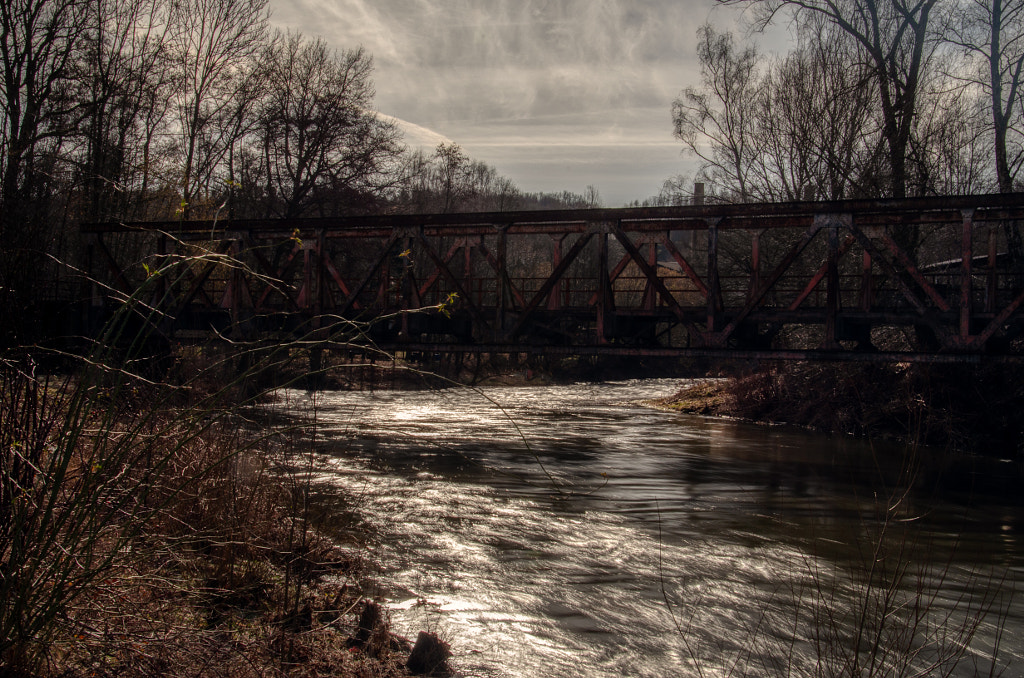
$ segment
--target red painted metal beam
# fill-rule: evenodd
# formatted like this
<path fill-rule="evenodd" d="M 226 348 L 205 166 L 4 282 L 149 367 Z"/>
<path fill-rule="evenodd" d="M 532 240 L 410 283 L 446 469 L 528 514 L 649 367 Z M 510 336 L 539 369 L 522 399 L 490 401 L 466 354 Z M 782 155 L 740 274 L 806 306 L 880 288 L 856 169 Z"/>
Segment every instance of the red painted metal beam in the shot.
<path fill-rule="evenodd" d="M 1024 220 L 1024 194 L 878 201 L 856 201 L 609 210 L 389 216 L 321 220 L 235 221 L 211 233 L 211 222 L 176 223 L 160 237 L 187 253 L 189 241 L 203 241 L 245 263 L 230 268 L 226 281 L 221 267 L 209 266 L 178 285 L 179 314 L 215 314 L 219 306 L 229 306 L 234 325 L 252 283 L 265 286 L 246 325 L 307 326 L 329 310 L 333 318 L 366 319 L 400 312 L 401 338 L 431 337 L 430 346 L 453 346 L 453 337 L 481 346 L 492 340 L 564 343 L 567 351 L 585 352 L 592 345 L 628 351 L 741 351 L 735 355 L 762 355 L 753 349 L 784 326 L 797 343 L 803 334 L 817 337 L 789 355 L 817 356 L 817 349 L 847 353 L 852 340 L 864 345 L 873 328 L 918 326 L 932 331 L 942 352 L 976 354 L 992 349 L 1017 351 L 1009 342 L 1024 333 L 1024 293 L 996 250 L 995 221 L 1010 216 Z M 958 247 L 960 259 L 922 266 L 882 231 L 895 224 L 928 224 L 946 248 Z M 412 316 L 440 279 L 458 296 L 451 319 Z M 83 226 L 98 238 L 107 233 L 153 233 L 152 223 Z M 987 263 L 973 263 L 973 238 L 979 223 L 989 230 Z M 678 247 L 671 231 L 705 232 L 707 250 L 694 244 Z M 975 303 L 973 285 L 974 266 L 986 268 L 985 305 Z M 275 271 L 262 250 L 291 245 Z M 127 287 L 121 265 L 109 250 L 103 250 L 113 277 Z M 821 248 L 809 246 L 823 230 L 827 237 Z M 749 260 L 743 242 L 743 230 L 749 231 Z M 389 275 L 404 260 L 400 278 Z M 302 272 L 294 270 L 302 250 Z M 386 342 L 389 329 L 377 333 Z"/>

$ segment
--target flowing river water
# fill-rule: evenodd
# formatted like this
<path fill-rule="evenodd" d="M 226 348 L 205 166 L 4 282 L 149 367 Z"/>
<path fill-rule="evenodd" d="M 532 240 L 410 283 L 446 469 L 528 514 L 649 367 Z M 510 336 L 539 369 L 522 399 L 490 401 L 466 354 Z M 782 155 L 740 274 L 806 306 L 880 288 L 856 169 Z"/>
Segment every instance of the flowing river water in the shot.
<path fill-rule="evenodd" d="M 673 394 L 683 382 L 665 379 L 577 385 L 412 391 L 281 393 L 288 409 L 315 418 L 315 454 L 309 458 L 317 482 L 339 488 L 375 533 L 371 558 L 380 565 L 379 587 L 397 632 L 414 638 L 418 630 L 430 629 L 452 643 L 457 676 L 623 676 L 906 675 L 962 651 L 963 658 L 952 676 L 988 675 L 993 651 L 1005 675 L 1024 675 L 1024 597 L 1011 595 L 1024 570 L 1021 462 L 918 453 L 928 461 L 917 465 L 904 447 L 650 409 L 636 401 Z"/>

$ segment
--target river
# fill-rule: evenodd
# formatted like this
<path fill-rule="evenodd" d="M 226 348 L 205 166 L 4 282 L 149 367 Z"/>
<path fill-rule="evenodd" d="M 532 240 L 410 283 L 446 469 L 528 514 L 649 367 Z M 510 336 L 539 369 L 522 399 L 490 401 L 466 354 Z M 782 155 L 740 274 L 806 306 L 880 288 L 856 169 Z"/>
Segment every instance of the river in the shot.
<path fill-rule="evenodd" d="M 916 464 L 906 447 L 643 408 L 637 401 L 672 394 L 683 382 L 666 379 L 576 385 L 416 391 L 281 393 L 288 409 L 315 418 L 315 453 L 309 460 L 318 484 L 339 488 L 375 533 L 370 556 L 381 567 L 376 594 L 385 599 L 396 631 L 414 638 L 418 630 L 431 629 L 452 643 L 457 676 L 628 676 L 905 675 L 962 656 L 951 676 L 987 675 L 993 652 L 1006 675 L 1024 675 L 1024 603 L 1011 595 L 1024 565 L 1020 461 L 927 454 L 928 464 Z"/>

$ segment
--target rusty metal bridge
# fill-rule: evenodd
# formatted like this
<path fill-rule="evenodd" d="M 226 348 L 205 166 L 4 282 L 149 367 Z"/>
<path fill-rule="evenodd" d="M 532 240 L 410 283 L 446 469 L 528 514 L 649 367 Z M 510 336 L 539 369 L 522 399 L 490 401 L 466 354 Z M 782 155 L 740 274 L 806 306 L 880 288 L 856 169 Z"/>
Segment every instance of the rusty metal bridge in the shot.
<path fill-rule="evenodd" d="M 172 340 L 198 339 L 215 335 L 241 340 L 275 341 L 298 336 L 325 343 L 370 344 L 388 351 L 429 352 L 586 354 L 872 360 L 974 361 L 983 356 L 1018 357 L 1024 353 L 1024 262 L 1012 255 L 1024 217 L 1024 193 L 906 199 L 554 211 L 436 214 L 284 220 L 241 220 L 88 224 L 81 228 L 89 239 L 89 268 L 95 280 L 93 307 L 108 308 L 131 295 L 160 310 L 159 331 Z"/>

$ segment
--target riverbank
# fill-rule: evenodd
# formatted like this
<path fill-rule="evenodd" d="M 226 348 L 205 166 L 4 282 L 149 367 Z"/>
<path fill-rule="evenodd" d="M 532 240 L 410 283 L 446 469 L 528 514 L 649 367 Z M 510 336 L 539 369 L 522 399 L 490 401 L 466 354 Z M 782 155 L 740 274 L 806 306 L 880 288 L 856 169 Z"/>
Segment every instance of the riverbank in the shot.
<path fill-rule="evenodd" d="M 448 651 L 432 634 L 421 634 L 416 644 L 393 634 L 369 574 L 378 565 L 367 556 L 368 529 L 350 512 L 333 510 L 329 524 L 317 507 L 314 483 L 303 462 L 312 453 L 302 424 L 274 425 L 274 401 L 249 391 L 209 367 L 197 368 L 188 383 L 156 383 L 123 371 L 87 366 L 70 378 L 35 375 L 31 361 L 0 361 L 0 626 L 0 676 L 151 676 L 155 675 L 278 676 L 399 676 L 428 672 L 422 656 L 444 668 Z"/>
<path fill-rule="evenodd" d="M 674 395 L 651 403 L 659 407 L 695 414 L 732 417 L 757 422 L 787 424 L 829 434 L 844 434 L 889 439 L 1013 458 L 1024 453 L 1024 424 L 1018 415 L 1024 408 L 1024 369 L 1014 364 L 948 365 L 911 364 L 799 363 L 779 363 L 719 380 L 700 381 L 684 388 Z"/>
<path fill-rule="evenodd" d="M 691 377 L 704 374 L 708 368 L 705 361 L 682 358 L 648 358 L 612 356 L 553 356 L 524 354 L 414 354 L 399 352 L 395 354 L 336 351 L 324 351 L 321 356 L 311 362 L 308 350 L 295 352 L 277 364 L 273 372 L 259 382 L 262 388 L 288 384 L 327 390 L 353 391 L 374 390 L 428 390 L 457 386 L 526 386 L 566 384 L 582 381 L 597 381 L 644 378 Z M 317 371 L 310 372 L 309 365 L 316 363 Z"/>

